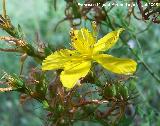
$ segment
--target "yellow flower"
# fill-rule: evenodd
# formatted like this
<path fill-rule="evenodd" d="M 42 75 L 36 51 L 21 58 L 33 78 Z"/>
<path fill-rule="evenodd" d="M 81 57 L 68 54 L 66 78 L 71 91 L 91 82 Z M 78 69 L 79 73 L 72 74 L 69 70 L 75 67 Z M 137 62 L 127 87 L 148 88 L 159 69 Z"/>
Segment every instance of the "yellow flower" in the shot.
<path fill-rule="evenodd" d="M 113 31 L 103 37 L 96 42 L 96 38 L 94 36 L 93 38 L 93 33 L 89 32 L 88 29 L 82 28 L 79 30 L 71 30 L 71 36 L 72 46 L 75 50 L 63 49 L 57 51 L 50 55 L 43 61 L 42 66 L 42 70 L 50 70 L 63 69 L 63 70 L 60 75 L 60 79 L 64 87 L 71 88 L 77 83 L 79 79 L 86 76 L 90 70 L 92 62 L 97 62 L 103 66 L 106 69 L 114 73 L 128 75 L 132 74 L 136 71 L 136 67 L 137 63 L 134 60 L 122 58 L 117 58 L 107 54 L 103 54 L 103 51 L 107 50 L 114 46 L 117 41 L 119 37 L 119 35 L 124 29 L 120 28 L 119 30 L 115 31 Z"/>

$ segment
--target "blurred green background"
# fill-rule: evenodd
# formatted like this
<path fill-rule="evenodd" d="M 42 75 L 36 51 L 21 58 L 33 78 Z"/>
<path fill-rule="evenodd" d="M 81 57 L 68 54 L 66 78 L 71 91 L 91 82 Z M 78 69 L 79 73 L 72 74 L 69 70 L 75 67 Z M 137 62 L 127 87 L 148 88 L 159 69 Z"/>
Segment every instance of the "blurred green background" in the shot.
<path fill-rule="evenodd" d="M 40 33 L 40 38 L 43 42 L 48 43 L 55 49 L 63 47 L 68 47 L 70 42 L 69 33 L 70 27 L 68 22 L 66 21 L 59 25 L 56 31 L 53 31 L 58 21 L 64 18 L 65 3 L 63 0 L 57 1 L 57 9 L 55 12 L 53 5 L 53 1 L 51 0 L 7 0 L 7 13 L 10 17 L 12 21 L 15 26 L 20 24 L 25 34 L 25 38 L 34 45 L 36 40 L 36 33 Z M 136 36 L 139 41 L 138 42 L 131 37 L 127 44 L 132 44 L 134 49 L 140 57 L 143 56 L 144 60 L 156 74 L 160 77 L 160 24 L 153 24 L 153 22 L 145 32 L 140 32 L 149 25 L 149 22 L 138 21 L 132 17 L 130 25 L 126 26 L 124 17 L 127 13 L 127 8 L 123 7 L 118 7 L 109 12 L 109 16 L 116 19 L 116 22 L 123 25 L 129 29 L 131 29 Z M 140 93 L 139 99 L 141 99 L 138 105 L 139 106 L 135 105 L 136 114 L 135 118 L 131 117 L 132 121 L 129 118 L 125 120 L 126 124 L 122 122 L 122 126 L 134 125 L 137 126 L 160 126 L 160 85 L 146 70 L 139 62 L 137 73 L 136 74 L 137 78 L 135 82 L 138 89 Z M 45 117 L 46 113 L 42 109 L 41 105 L 34 101 L 29 101 L 23 106 L 19 104 L 19 94 L 15 92 L 9 92 L 7 93 L 0 93 L 0 126 L 44 126 L 46 122 Z M 19 59 L 20 56 L 17 54 L 0 52 L 0 78 L 3 78 L 4 72 L 11 73 L 19 73 L 20 68 Z M 135 58 L 130 52 L 127 47 L 120 42 L 109 52 L 118 56 L 122 56 L 126 54 L 131 57 Z M 104 25 L 100 29 L 101 36 L 108 32 L 108 28 Z M 25 64 L 25 68 L 27 72 L 28 67 L 31 62 L 31 58 L 28 58 Z M 86 126 L 89 124 L 84 122 L 82 123 L 78 122 L 75 126 L 79 125 Z M 0 47 L 4 48 L 9 45 L 0 42 Z M 0 29 L 0 36 L 7 35 Z M 0 10 L 2 13 L 2 5 L 0 0 Z M 130 123 L 126 123 L 128 120 Z M 139 44 L 142 46 L 140 48 Z"/>

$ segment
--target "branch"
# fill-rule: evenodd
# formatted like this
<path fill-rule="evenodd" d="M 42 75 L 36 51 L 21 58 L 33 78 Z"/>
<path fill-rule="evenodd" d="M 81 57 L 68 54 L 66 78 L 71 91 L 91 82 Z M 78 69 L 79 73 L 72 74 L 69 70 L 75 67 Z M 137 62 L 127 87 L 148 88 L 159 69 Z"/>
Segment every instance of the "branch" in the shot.
<path fill-rule="evenodd" d="M 10 48 L 5 48 L 7 49 L 0 48 L 0 51 L 7 52 L 19 52 L 16 48 L 12 48 L 14 49 Z"/>
<path fill-rule="evenodd" d="M 106 100 L 101 100 L 103 101 L 99 100 L 95 99 L 95 100 L 86 101 L 84 100 L 83 102 L 83 100 L 78 104 L 73 104 L 74 107 L 79 107 L 89 104 L 102 104 L 110 102 Z"/>

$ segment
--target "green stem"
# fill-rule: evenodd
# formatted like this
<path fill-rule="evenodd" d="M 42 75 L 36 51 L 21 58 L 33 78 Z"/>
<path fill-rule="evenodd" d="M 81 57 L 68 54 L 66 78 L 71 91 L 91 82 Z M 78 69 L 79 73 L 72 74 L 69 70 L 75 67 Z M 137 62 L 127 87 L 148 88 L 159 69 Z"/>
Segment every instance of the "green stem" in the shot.
<path fill-rule="evenodd" d="M 3 0 L 3 12 L 2 13 L 4 18 L 6 19 L 6 0 Z"/>

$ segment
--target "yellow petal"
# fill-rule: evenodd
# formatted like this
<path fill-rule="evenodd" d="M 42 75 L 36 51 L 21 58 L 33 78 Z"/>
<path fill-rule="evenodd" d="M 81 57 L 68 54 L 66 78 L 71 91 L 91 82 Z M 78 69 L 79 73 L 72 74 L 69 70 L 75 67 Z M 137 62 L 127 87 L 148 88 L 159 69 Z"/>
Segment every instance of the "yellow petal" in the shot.
<path fill-rule="evenodd" d="M 73 47 L 81 53 L 84 54 L 88 54 L 92 53 L 94 42 L 95 44 L 95 41 L 91 33 L 86 29 L 84 28 L 79 29 L 81 30 L 72 30 L 71 33 L 71 39 Z"/>
<path fill-rule="evenodd" d="M 114 46 L 118 39 L 120 34 L 124 29 L 122 28 L 118 29 L 120 30 L 114 31 L 113 31 L 109 33 L 102 38 L 98 40 L 98 41 L 94 46 L 94 53 L 101 51 L 104 51 L 109 49 L 113 46 Z"/>
<path fill-rule="evenodd" d="M 79 79 L 86 76 L 89 71 L 91 66 L 91 62 L 89 61 L 82 61 L 80 62 L 74 62 L 73 64 L 69 64 L 69 63 L 65 65 L 65 67 L 64 71 L 61 72 L 60 79 L 64 87 L 69 88 L 75 87 L 74 86 L 78 81 Z"/>
<path fill-rule="evenodd" d="M 133 74 L 136 70 L 137 63 L 133 60 L 131 59 L 121 58 L 117 58 L 110 55 L 104 54 L 100 54 L 94 57 L 94 59 L 106 69 L 114 73 L 128 75 Z"/>
<path fill-rule="evenodd" d="M 50 55 L 44 60 L 43 59 L 42 66 L 42 70 L 49 70 L 62 69 L 64 68 L 64 64 L 69 61 L 76 60 L 76 61 L 80 60 L 80 56 L 79 55 L 75 50 L 62 49 L 59 51 L 57 51 Z"/>

